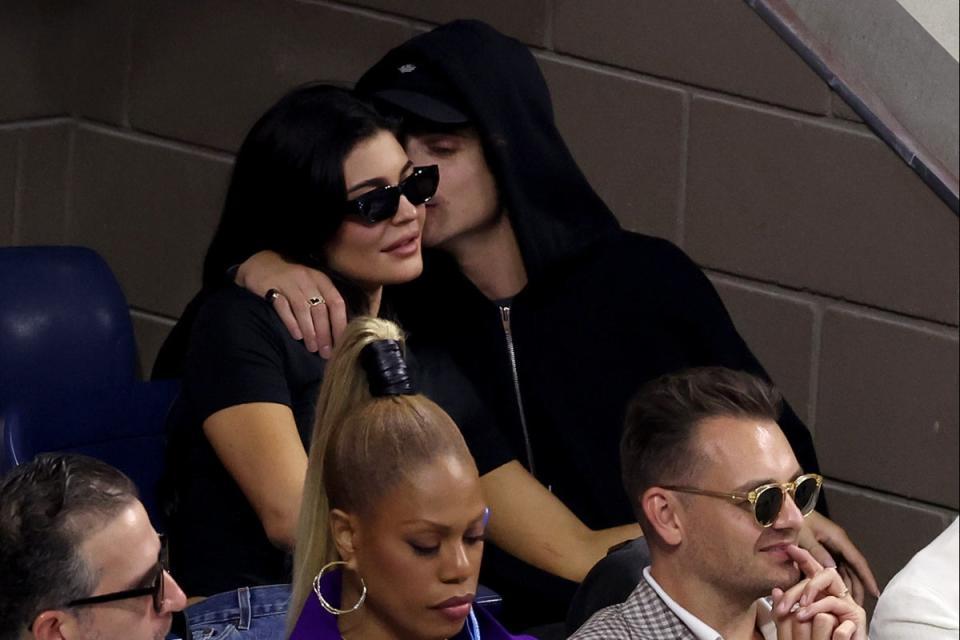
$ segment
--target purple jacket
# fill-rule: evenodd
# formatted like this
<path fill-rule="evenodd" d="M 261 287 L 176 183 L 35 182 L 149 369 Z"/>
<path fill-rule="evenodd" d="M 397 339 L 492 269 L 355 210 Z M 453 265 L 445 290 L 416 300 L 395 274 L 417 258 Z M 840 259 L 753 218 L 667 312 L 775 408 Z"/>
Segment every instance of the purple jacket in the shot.
<path fill-rule="evenodd" d="M 323 609 L 317 598 L 311 595 L 305 602 L 299 618 L 289 640 L 342 640 L 337 624 L 337 617 Z M 481 640 L 535 640 L 532 636 L 513 636 L 480 606 L 473 609 L 479 624 Z M 339 607 L 341 587 L 341 577 L 339 572 L 323 576 L 321 590 L 326 601 Z M 461 632 L 455 635 L 449 640 L 471 640 L 465 627 Z"/>

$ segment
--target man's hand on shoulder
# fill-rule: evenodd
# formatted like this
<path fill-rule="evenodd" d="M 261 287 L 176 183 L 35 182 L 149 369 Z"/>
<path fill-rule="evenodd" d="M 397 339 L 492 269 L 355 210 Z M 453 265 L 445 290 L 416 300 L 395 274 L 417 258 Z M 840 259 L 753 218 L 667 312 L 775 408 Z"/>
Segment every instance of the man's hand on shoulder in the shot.
<path fill-rule="evenodd" d="M 335 341 L 339 338 L 347 323 L 345 302 L 327 275 L 303 265 L 288 262 L 272 251 L 262 251 L 255 254 L 238 266 L 234 282 L 259 296 L 267 298 L 292 337 L 303 342 L 307 349 L 328 359 Z"/>

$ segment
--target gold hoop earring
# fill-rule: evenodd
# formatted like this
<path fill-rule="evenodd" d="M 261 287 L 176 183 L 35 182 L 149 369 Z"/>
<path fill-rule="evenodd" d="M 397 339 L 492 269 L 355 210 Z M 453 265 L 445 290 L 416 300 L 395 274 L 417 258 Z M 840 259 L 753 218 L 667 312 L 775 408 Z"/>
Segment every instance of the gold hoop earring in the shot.
<path fill-rule="evenodd" d="M 328 612 L 337 616 L 354 612 L 358 610 L 363 604 L 365 600 L 367 592 L 367 588 L 361 576 L 360 578 L 362 591 L 357 602 L 350 609 L 340 609 L 333 606 L 328 602 L 324 598 L 321 591 L 321 579 L 324 573 L 332 567 L 340 565 L 346 566 L 349 564 L 344 561 L 332 561 L 322 567 L 313 582 L 313 589 L 322 607 Z"/>

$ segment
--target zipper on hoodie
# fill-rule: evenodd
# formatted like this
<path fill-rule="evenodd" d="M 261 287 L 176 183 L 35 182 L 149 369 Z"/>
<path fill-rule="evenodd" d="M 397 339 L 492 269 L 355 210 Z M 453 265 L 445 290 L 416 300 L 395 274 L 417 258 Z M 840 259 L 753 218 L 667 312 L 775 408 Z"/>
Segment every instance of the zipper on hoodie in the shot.
<path fill-rule="evenodd" d="M 511 328 L 511 307 L 507 305 L 499 305 L 501 320 L 505 336 L 507 352 L 510 364 L 514 389 L 523 437 L 528 468 L 529 472 L 536 478 L 534 458 L 520 390 L 515 351 Z"/>

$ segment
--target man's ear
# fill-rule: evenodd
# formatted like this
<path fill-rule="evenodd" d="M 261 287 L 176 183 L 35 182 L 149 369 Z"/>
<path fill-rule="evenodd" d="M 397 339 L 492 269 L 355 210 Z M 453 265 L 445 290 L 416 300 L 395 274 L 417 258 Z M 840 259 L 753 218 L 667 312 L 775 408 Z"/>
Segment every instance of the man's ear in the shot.
<path fill-rule="evenodd" d="M 68 640 L 74 637 L 79 637 L 76 632 L 76 618 L 61 610 L 48 610 L 40 613 L 34 620 L 27 638 L 38 640 Z"/>
<path fill-rule="evenodd" d="M 356 569 L 356 550 L 358 541 L 357 528 L 357 520 L 355 516 L 338 509 L 334 509 L 330 511 L 329 524 L 334 544 L 341 559 L 346 562 L 351 569 Z"/>
<path fill-rule="evenodd" d="M 655 486 L 647 489 L 641 496 L 641 506 L 648 521 L 661 540 L 669 546 L 677 546 L 683 541 L 684 533 L 682 514 L 678 512 L 679 502 L 673 493 L 660 487 Z"/>

